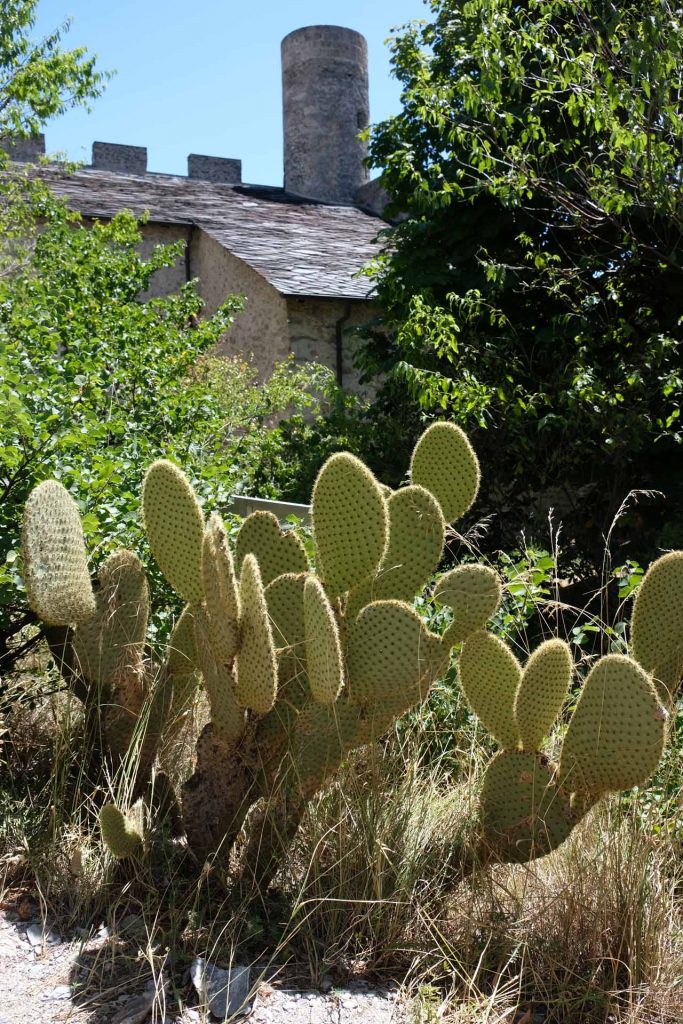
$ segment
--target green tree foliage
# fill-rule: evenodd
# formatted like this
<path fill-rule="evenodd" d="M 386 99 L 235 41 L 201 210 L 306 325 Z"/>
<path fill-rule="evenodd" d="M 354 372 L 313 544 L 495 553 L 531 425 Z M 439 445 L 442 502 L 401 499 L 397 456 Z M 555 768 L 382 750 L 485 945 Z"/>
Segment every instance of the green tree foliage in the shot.
<path fill-rule="evenodd" d="M 560 509 L 570 537 L 585 551 L 582 538 L 609 520 L 629 487 L 662 486 L 672 509 L 676 480 L 681 481 L 681 294 L 683 282 L 683 99 L 683 11 L 674 0 L 622 3 L 564 0 L 430 0 L 431 22 L 403 29 L 393 40 L 393 67 L 403 88 L 401 113 L 374 128 L 370 156 L 382 168 L 395 211 L 408 216 L 388 231 L 386 252 L 375 268 L 390 330 L 367 343 L 364 359 L 368 371 L 389 370 L 384 403 L 401 403 L 407 386 L 427 415 L 450 416 L 471 431 L 490 485 L 483 497 L 483 511 L 505 511 L 497 539 L 506 540 L 504 525 L 524 526 L 523 513 L 545 515 L 548 503 Z"/>
<path fill-rule="evenodd" d="M 48 119 L 78 105 L 85 106 L 100 94 L 108 76 L 96 69 L 96 59 L 81 47 L 65 51 L 61 46 L 63 34 L 69 29 L 69 21 L 39 41 L 33 37 L 38 0 L 3 0 L 0 16 L 0 137 L 36 134 Z"/>
<path fill-rule="evenodd" d="M 182 245 L 156 247 L 147 260 L 139 256 L 140 228 L 130 213 L 89 228 L 48 193 L 32 184 L 21 199 L 23 218 L 30 203 L 43 224 L 21 262 L 0 278 L 0 657 L 9 653 L 10 640 L 29 619 L 22 594 L 18 550 L 22 508 L 32 487 L 44 477 L 59 478 L 79 503 L 95 565 L 116 546 L 140 547 L 139 497 L 143 468 L 160 455 L 188 464 L 192 480 L 211 506 L 225 502 L 232 491 L 247 489 L 260 465 L 267 419 L 316 404 L 310 389 L 321 386 L 324 374 L 319 368 L 295 370 L 286 365 L 278 369 L 272 388 L 257 381 L 253 367 L 245 362 L 227 363 L 210 355 L 213 346 L 229 327 L 241 302 L 231 297 L 212 317 L 200 317 L 203 304 L 192 282 L 174 294 L 141 302 L 155 272 L 182 258 Z"/>

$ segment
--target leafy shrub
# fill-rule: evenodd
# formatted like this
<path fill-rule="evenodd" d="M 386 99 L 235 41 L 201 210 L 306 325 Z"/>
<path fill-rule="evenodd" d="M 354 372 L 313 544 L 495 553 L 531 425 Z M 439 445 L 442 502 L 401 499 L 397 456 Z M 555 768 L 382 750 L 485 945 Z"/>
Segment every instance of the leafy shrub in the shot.
<path fill-rule="evenodd" d="M 262 385 L 250 363 L 212 358 L 211 350 L 231 324 L 242 300 L 230 297 L 212 317 L 200 317 L 203 304 L 194 283 L 185 284 L 176 294 L 140 301 L 157 271 L 172 264 L 183 254 L 181 245 L 157 246 L 147 260 L 139 256 L 140 227 L 127 212 L 89 229 L 36 182 L 14 177 L 3 217 L 16 230 L 5 248 L 0 283 L 0 656 L 6 666 L 27 647 L 10 641 L 32 619 L 24 604 L 18 562 L 21 511 L 30 490 L 44 477 L 58 478 L 79 504 L 92 557 L 96 564 L 119 544 L 139 549 L 143 542 L 138 513 L 143 468 L 158 455 L 182 460 L 199 492 L 223 506 L 232 490 L 246 490 L 272 440 L 264 426 L 275 416 L 316 406 L 315 393 L 326 379 L 321 368 L 280 365 L 269 384 Z M 160 607 L 174 602 L 166 589 Z M 155 588 L 164 588 L 160 577 L 154 578 Z"/>

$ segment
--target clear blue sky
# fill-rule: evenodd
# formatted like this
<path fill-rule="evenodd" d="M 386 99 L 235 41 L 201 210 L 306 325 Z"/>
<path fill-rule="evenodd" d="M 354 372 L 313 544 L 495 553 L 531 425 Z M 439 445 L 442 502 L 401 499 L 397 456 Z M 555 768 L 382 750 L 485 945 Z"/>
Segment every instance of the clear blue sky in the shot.
<path fill-rule="evenodd" d="M 65 152 L 71 159 L 89 162 L 93 140 L 148 146 L 148 170 L 186 174 L 186 156 L 191 152 L 243 159 L 243 181 L 282 185 L 282 157 L 280 41 L 290 30 L 312 24 L 337 24 L 355 29 L 365 34 L 369 45 L 371 119 L 375 122 L 400 109 L 398 84 L 390 77 L 389 54 L 385 42 L 392 28 L 430 13 L 424 0 L 213 0 L 39 0 L 36 34 L 44 34 L 72 16 L 72 28 L 63 41 L 66 46 L 84 45 L 98 55 L 101 68 L 118 71 L 90 113 L 74 110 L 46 125 L 47 152 Z"/>

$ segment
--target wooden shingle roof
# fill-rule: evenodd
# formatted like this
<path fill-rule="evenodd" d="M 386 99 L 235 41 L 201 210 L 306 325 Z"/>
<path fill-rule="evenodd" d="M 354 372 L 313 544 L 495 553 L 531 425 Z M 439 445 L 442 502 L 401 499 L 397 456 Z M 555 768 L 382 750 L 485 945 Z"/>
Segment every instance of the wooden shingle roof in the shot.
<path fill-rule="evenodd" d="M 381 219 L 355 208 L 327 205 L 288 194 L 281 189 L 246 185 L 228 185 L 162 174 L 131 175 L 85 168 L 69 174 L 56 167 L 40 170 L 54 192 L 67 198 L 69 206 L 89 218 L 109 218 L 125 208 L 140 216 L 147 210 L 151 223 L 195 225 L 267 279 L 282 295 L 366 300 L 371 294 L 371 281 L 354 275 L 379 251 L 374 240 L 383 223 Z"/>

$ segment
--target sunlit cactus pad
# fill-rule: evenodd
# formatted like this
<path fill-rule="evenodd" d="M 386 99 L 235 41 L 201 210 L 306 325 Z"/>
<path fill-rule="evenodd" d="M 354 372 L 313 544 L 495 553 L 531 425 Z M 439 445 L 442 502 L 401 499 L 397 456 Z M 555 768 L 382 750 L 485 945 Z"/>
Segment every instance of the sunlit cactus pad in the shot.
<path fill-rule="evenodd" d="M 143 509 L 145 528 L 153 555 L 165 577 L 187 602 L 200 602 L 203 597 L 203 590 L 201 566 L 204 529 L 203 514 L 194 491 L 184 474 L 173 464 L 165 460 L 158 460 L 149 467 L 143 483 Z"/>
<path fill-rule="evenodd" d="M 570 649 L 564 641 L 554 638 L 544 642 L 531 655 L 524 669 L 514 704 L 514 714 L 523 748 L 528 751 L 538 750 L 544 739 L 550 732 L 568 694 L 573 668 L 573 661 Z"/>
<path fill-rule="evenodd" d="M 443 551 L 445 524 L 438 502 L 428 490 L 418 486 L 404 487 L 390 495 L 387 503 L 389 519 L 389 543 L 375 581 L 372 596 L 373 600 L 386 599 L 396 599 L 410 601 L 423 588 L 437 568 Z"/>
<path fill-rule="evenodd" d="M 653 673 L 661 696 L 668 701 L 674 697 L 683 672 L 683 551 L 674 551 L 664 555 L 651 565 L 644 577 L 636 594 L 633 611 L 631 633 L 633 656 L 647 672 Z"/>
<path fill-rule="evenodd" d="M 435 587 L 433 597 L 439 603 L 451 608 L 453 612 L 452 622 L 448 629 L 448 639 L 451 644 L 460 643 L 473 633 L 483 628 L 499 606 L 502 596 L 502 589 L 500 579 L 497 573 L 489 567 L 476 564 L 468 564 L 459 567 L 443 575 Z"/>
<path fill-rule="evenodd" d="M 83 530 L 78 509 L 73 499 L 62 485 L 54 480 L 45 480 L 33 490 L 25 506 L 22 531 L 22 542 L 24 569 L 24 581 L 31 606 L 43 621 L 51 625 L 67 625 L 86 622 L 94 616 L 96 611 L 95 598 L 89 575 Z"/>
<path fill-rule="evenodd" d="M 381 703 L 386 699 L 405 698 L 408 707 L 424 696 L 433 680 L 442 655 L 440 639 L 429 632 L 420 616 L 407 604 L 396 601 L 379 601 L 366 606 L 350 627 L 347 648 L 348 687 L 350 700 L 360 705 Z"/>
<path fill-rule="evenodd" d="M 563 783 L 571 790 L 580 790 L 596 795 L 609 791 L 623 791 L 646 781 L 655 769 L 662 755 L 665 738 L 666 711 L 662 708 L 651 679 L 637 663 L 626 656 L 613 654 L 603 657 L 593 668 L 586 679 L 563 743 L 560 766 Z"/>
<path fill-rule="evenodd" d="M 514 714 L 514 703 L 522 673 L 521 666 L 508 646 L 497 637 L 483 630 L 471 635 L 464 643 L 459 661 L 459 678 L 466 699 L 484 726 L 503 747 L 511 750 L 517 747 L 520 737 Z"/>
<path fill-rule="evenodd" d="M 317 557 L 317 570 L 331 598 L 344 593 L 367 577 L 376 573 L 382 561 L 388 542 L 388 516 L 386 503 L 379 485 L 372 474 L 362 462 L 347 452 L 334 455 L 325 463 L 318 476 L 313 490 L 312 509 L 314 535 Z"/>
<path fill-rule="evenodd" d="M 241 609 L 239 649 L 235 661 L 235 692 L 238 702 L 244 707 L 264 715 L 270 709 L 275 701 L 277 686 L 277 661 L 264 590 L 257 561 L 251 553 L 245 557 L 242 567 L 239 592 Z"/>
<path fill-rule="evenodd" d="M 308 568 L 308 560 L 302 542 L 292 530 L 282 531 L 275 515 L 267 511 L 257 511 L 248 516 L 243 523 L 236 540 L 236 563 L 240 568 L 246 555 L 251 553 L 256 557 L 264 586 L 283 574 L 307 572 Z"/>
<path fill-rule="evenodd" d="M 304 610 L 306 661 L 309 683 L 313 699 L 322 704 L 333 704 L 342 689 L 344 682 L 344 669 L 340 638 L 334 614 L 321 583 L 312 576 L 305 581 L 304 594 Z"/>
<path fill-rule="evenodd" d="M 435 496 L 441 507 L 445 521 L 451 523 L 460 518 L 472 505 L 479 489 L 480 477 L 479 463 L 466 434 L 456 425 L 449 423 L 435 423 L 426 430 L 416 445 L 411 462 L 411 479 L 413 484 L 421 485 Z"/>
<path fill-rule="evenodd" d="M 221 519 L 216 513 L 212 513 L 205 529 L 202 548 L 202 580 L 210 643 L 217 658 L 226 664 L 232 662 L 239 647 L 240 602 L 232 555 L 229 546 L 227 533 Z"/>

